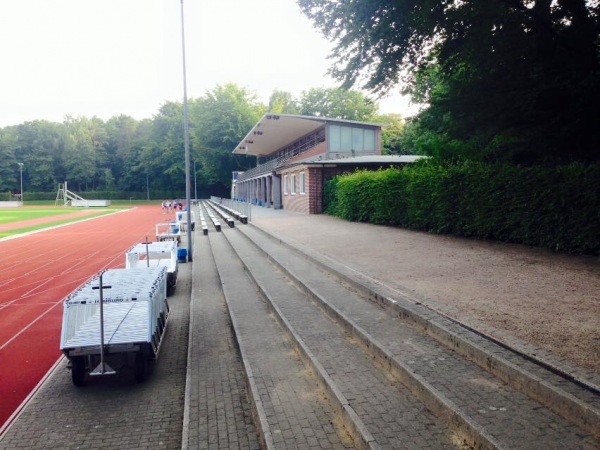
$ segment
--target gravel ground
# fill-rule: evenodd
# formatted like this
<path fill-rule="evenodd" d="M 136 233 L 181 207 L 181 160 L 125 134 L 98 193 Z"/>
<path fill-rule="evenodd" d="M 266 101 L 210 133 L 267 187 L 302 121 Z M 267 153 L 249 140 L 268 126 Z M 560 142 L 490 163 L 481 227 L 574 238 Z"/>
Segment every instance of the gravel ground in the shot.
<path fill-rule="evenodd" d="M 348 222 L 324 215 L 271 215 L 263 217 L 256 213 L 253 223 L 339 261 L 403 292 L 413 292 L 434 308 L 488 333 L 505 342 L 515 338 L 540 348 L 572 365 L 600 374 L 600 259 L 596 257 L 565 255 L 518 245 L 464 239 L 359 223 Z"/>

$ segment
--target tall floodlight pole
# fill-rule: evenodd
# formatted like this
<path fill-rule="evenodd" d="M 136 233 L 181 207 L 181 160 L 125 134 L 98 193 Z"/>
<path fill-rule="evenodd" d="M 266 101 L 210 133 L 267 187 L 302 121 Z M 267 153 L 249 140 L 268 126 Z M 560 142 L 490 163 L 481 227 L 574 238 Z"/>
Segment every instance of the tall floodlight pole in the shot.
<path fill-rule="evenodd" d="M 23 205 L 24 200 L 23 191 L 23 163 L 18 163 L 18 164 L 20 168 L 20 188 L 21 204 Z"/>
<path fill-rule="evenodd" d="M 189 115 L 187 95 L 186 65 L 185 48 L 184 15 L 183 0 L 181 0 L 181 26 L 183 65 L 183 79 L 184 101 L 184 139 L 185 161 L 186 183 L 187 222 L 188 257 L 188 261 L 193 261 L 192 250 L 191 215 L 191 193 L 190 170 L 189 130 Z"/>

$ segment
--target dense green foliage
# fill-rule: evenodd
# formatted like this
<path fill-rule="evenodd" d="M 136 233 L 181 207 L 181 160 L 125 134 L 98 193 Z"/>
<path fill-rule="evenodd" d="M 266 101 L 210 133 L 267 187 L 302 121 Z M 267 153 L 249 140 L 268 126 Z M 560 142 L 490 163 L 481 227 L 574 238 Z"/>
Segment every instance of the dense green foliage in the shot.
<path fill-rule="evenodd" d="M 0 198 L 9 199 L 9 192 L 17 193 L 20 189 L 20 173 L 18 162 L 23 163 L 23 182 L 26 200 L 53 200 L 59 183 L 68 181 L 70 190 L 88 199 L 146 199 L 149 191 L 150 198 L 185 198 L 184 138 L 183 133 L 183 105 L 179 102 L 166 102 L 152 119 L 138 121 L 128 116 L 117 116 L 105 121 L 97 118 L 67 117 L 61 124 L 40 120 L 0 129 Z M 235 155 L 231 152 L 266 111 L 291 114 L 311 114 L 330 117 L 391 123 L 388 151 L 394 151 L 403 122 L 398 115 L 376 116 L 377 105 L 360 93 L 338 89 L 311 89 L 297 100 L 289 93 L 277 90 L 273 93 L 268 107 L 257 101 L 255 95 L 233 84 L 218 86 L 200 98 L 190 99 L 190 149 L 192 166 L 192 194 L 203 198 L 212 195 L 229 197 L 231 171 L 245 171 L 256 164 L 256 159 L 244 156 Z M 319 103 L 315 100 L 320 97 L 328 100 Z"/>
<path fill-rule="evenodd" d="M 600 133 L 597 123 L 600 112 L 600 2 L 587 0 L 507 0 L 487 1 L 465 0 L 297 0 L 304 12 L 336 45 L 332 57 L 337 61 L 331 71 L 347 88 L 357 83 L 374 92 L 384 92 L 401 84 L 414 100 L 428 105 L 411 125 L 405 144 L 445 159 L 456 160 L 463 159 L 514 164 L 562 164 L 574 161 L 589 162 L 600 161 Z"/>
<path fill-rule="evenodd" d="M 378 108 L 376 103 L 360 92 L 339 88 L 313 88 L 303 92 L 299 99 L 294 98 L 291 94 L 283 91 L 274 91 L 269 100 L 269 112 L 284 114 L 293 114 L 359 121 L 371 121 L 376 117 Z"/>
<path fill-rule="evenodd" d="M 350 90 L 335 88 L 326 89 L 324 88 L 314 88 L 304 93 L 298 104 L 298 108 L 301 115 L 314 116 L 360 121 L 368 121 L 372 119 L 377 112 L 377 104 L 369 99 L 362 93 Z"/>
<path fill-rule="evenodd" d="M 576 164 L 551 168 L 523 168 L 507 165 L 492 165 L 470 162 L 451 165 L 442 165 L 432 162 L 426 162 L 400 170 L 393 169 L 375 172 L 362 171 L 332 179 L 326 186 L 326 209 L 328 213 L 348 220 L 398 226 L 431 232 L 525 244 L 569 252 L 600 253 L 600 165 L 587 166 Z"/>

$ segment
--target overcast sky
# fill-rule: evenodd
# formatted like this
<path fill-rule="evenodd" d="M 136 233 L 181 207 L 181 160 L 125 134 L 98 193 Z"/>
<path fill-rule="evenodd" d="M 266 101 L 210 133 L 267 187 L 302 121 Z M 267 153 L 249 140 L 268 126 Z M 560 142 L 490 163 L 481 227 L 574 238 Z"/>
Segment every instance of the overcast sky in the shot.
<path fill-rule="evenodd" d="M 0 127 L 37 119 L 62 121 L 66 115 L 107 118 L 120 114 L 130 115 L 137 119 L 151 118 L 165 101 L 183 99 L 180 0 L 0 0 Z M 332 47 L 312 26 L 310 22 L 300 11 L 295 0 L 184 0 L 188 98 L 199 97 L 219 84 L 233 82 L 254 92 L 265 104 L 274 89 L 289 91 L 295 95 L 314 87 L 334 87 L 336 83 L 325 74 L 331 63 L 327 58 Z M 380 103 L 382 113 L 397 112 L 408 116 L 407 101 L 396 95 Z"/>

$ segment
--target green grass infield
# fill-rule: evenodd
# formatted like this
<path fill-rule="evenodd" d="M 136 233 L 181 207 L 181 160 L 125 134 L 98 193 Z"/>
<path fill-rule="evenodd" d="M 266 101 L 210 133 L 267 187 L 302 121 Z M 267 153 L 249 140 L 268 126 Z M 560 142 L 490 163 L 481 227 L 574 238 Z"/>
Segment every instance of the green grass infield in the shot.
<path fill-rule="evenodd" d="M 83 220 L 97 217 L 113 213 L 124 208 L 111 208 L 99 210 L 95 210 L 93 214 L 78 215 L 78 217 L 64 218 L 65 215 L 82 212 L 81 208 L 19 208 L 0 209 L 0 239 L 15 235 L 66 224 Z M 33 219 L 48 218 L 54 219 L 41 224 L 27 226 L 26 222 Z M 23 226 L 4 231 L 1 230 L 2 225 L 18 223 L 23 221 Z"/>

